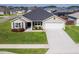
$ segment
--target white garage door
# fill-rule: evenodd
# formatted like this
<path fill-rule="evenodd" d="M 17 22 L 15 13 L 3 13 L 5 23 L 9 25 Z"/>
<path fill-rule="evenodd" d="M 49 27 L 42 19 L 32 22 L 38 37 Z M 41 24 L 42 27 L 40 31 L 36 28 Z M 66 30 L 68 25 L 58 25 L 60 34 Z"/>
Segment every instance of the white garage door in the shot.
<path fill-rule="evenodd" d="M 64 23 L 44 23 L 44 29 L 64 29 Z"/>

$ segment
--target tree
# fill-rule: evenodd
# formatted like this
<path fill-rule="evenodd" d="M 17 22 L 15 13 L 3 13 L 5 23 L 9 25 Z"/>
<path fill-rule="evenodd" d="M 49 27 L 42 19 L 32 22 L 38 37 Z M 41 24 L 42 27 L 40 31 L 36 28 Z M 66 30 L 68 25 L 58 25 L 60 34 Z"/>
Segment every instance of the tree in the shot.
<path fill-rule="evenodd" d="M 45 8 L 56 8 L 56 6 L 51 6 L 53 5 L 49 6 L 42 7 Z"/>
<path fill-rule="evenodd" d="M 67 7 L 68 9 L 73 8 L 79 8 L 79 6 L 71 6 Z"/>

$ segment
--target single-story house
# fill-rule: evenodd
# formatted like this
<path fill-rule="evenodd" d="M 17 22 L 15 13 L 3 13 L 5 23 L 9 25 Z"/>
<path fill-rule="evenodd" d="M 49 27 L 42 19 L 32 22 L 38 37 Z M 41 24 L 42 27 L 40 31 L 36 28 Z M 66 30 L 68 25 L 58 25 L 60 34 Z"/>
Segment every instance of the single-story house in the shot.
<path fill-rule="evenodd" d="M 76 13 L 70 14 L 68 15 L 71 16 L 75 18 L 76 19 L 75 24 L 77 26 L 79 26 L 79 12 L 74 12 Z"/>
<path fill-rule="evenodd" d="M 12 31 L 18 31 L 16 30 L 20 31 L 24 31 L 28 29 L 31 30 L 37 30 L 50 29 L 64 29 L 65 27 L 65 22 L 59 17 L 53 15 L 45 10 L 44 10 L 40 8 L 37 7 L 35 8 L 31 11 L 26 14 L 19 16 L 18 16 L 11 21 L 11 27 Z"/>

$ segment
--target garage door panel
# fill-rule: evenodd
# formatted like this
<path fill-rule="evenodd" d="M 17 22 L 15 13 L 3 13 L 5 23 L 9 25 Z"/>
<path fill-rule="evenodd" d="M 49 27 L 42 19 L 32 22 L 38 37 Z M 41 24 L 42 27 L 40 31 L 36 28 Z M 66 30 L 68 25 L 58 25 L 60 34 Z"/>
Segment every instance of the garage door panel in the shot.
<path fill-rule="evenodd" d="M 64 24 L 62 23 L 45 23 L 44 25 L 44 29 L 63 29 L 64 28 Z"/>

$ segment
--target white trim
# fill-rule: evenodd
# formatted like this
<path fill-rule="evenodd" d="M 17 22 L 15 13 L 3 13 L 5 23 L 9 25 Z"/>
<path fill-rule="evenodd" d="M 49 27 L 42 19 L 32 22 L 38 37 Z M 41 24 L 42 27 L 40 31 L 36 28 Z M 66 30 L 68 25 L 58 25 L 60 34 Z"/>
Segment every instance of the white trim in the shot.
<path fill-rule="evenodd" d="M 13 29 L 13 25 L 14 26 L 12 21 L 11 24 L 11 29 Z"/>

